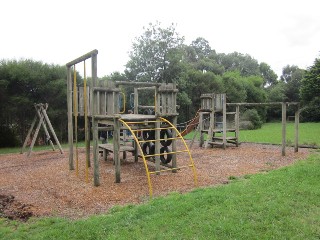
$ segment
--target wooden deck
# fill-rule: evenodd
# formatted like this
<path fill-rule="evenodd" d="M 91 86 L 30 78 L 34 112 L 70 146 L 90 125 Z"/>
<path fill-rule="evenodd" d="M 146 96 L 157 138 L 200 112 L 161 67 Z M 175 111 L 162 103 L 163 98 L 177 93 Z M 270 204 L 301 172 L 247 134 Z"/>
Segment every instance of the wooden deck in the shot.
<path fill-rule="evenodd" d="M 104 160 L 106 160 L 108 155 L 111 151 L 112 154 L 114 152 L 114 148 L 113 144 L 108 143 L 106 144 L 99 144 L 99 150 L 100 148 L 103 152 L 103 156 Z M 123 152 L 123 159 L 126 159 L 126 152 L 133 152 L 131 153 L 135 154 L 136 150 L 133 146 L 124 145 L 120 145 L 120 147 L 119 152 Z"/>

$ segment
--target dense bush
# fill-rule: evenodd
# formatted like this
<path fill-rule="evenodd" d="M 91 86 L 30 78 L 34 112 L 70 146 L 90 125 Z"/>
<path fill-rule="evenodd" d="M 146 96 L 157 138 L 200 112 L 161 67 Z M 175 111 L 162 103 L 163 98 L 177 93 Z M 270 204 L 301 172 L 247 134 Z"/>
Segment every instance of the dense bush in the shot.
<path fill-rule="evenodd" d="M 249 121 L 253 124 L 252 125 L 252 129 L 257 129 L 261 128 L 261 127 L 263 123 L 256 109 L 248 109 L 242 114 L 241 121 Z M 251 125 L 247 125 L 250 126 L 251 126 Z"/>

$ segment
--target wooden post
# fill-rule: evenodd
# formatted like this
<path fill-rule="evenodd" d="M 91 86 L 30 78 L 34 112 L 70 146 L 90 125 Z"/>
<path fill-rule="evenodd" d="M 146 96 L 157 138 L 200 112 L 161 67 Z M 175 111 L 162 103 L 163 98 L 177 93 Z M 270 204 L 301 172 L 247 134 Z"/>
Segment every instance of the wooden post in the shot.
<path fill-rule="evenodd" d="M 43 122 L 43 116 L 42 114 L 39 118 L 39 122 L 36 129 L 31 143 L 28 154 L 26 155 L 29 156 L 30 156 L 31 153 L 36 140 L 41 126 Z"/>
<path fill-rule="evenodd" d="M 68 117 L 68 135 L 69 153 L 69 170 L 73 170 L 75 169 L 74 165 L 73 156 L 73 130 L 72 111 L 72 75 L 71 66 L 68 66 L 67 69 L 67 99 Z"/>
<path fill-rule="evenodd" d="M 139 105 L 138 100 L 138 89 L 136 88 L 134 88 L 134 114 L 138 114 L 138 103 Z"/>
<path fill-rule="evenodd" d="M 223 109 L 223 147 L 225 150 L 227 142 L 226 130 L 227 132 L 227 127 L 226 112 L 226 94 L 222 94 L 223 106 L 222 105 Z"/>
<path fill-rule="evenodd" d="M 203 120 L 203 112 L 199 112 L 199 125 L 198 129 L 199 127 L 200 136 L 199 143 L 199 147 L 202 147 L 204 142 L 203 129 L 203 123 L 204 125 Z"/>
<path fill-rule="evenodd" d="M 236 145 L 238 148 L 239 143 L 239 139 L 240 125 L 240 106 L 238 105 L 237 104 L 236 108 L 235 123 L 236 131 L 235 135 L 236 133 Z"/>
<path fill-rule="evenodd" d="M 121 182 L 121 178 L 120 159 L 119 155 L 120 149 L 120 121 L 116 118 L 114 118 L 114 127 L 113 136 L 113 140 L 114 152 L 113 150 L 114 155 L 115 173 L 115 181 L 116 183 L 120 183 Z M 115 102 L 117 102 L 116 100 Z"/>
<path fill-rule="evenodd" d="M 29 129 L 23 145 L 20 152 L 21 154 L 23 153 L 25 148 L 26 148 L 27 143 L 31 135 L 33 129 L 35 125 L 37 119 L 37 115 L 36 115 L 33 120 L 30 128 Z"/>
<path fill-rule="evenodd" d="M 294 152 L 298 152 L 299 136 L 299 118 L 300 112 L 299 105 L 297 105 L 297 108 L 295 112 L 295 139 L 294 148 Z"/>
<path fill-rule="evenodd" d="M 100 184 L 99 171 L 99 154 L 98 143 L 99 145 L 98 138 L 98 120 L 94 118 L 97 113 L 97 103 L 98 99 L 97 96 L 97 92 L 92 90 L 97 86 L 97 54 L 92 54 L 91 57 L 92 78 L 91 88 L 92 94 L 92 98 L 91 109 L 92 117 L 93 137 L 93 150 L 94 170 L 94 186 L 99 186 Z"/>
<path fill-rule="evenodd" d="M 61 154 L 63 153 L 63 151 L 59 141 L 56 135 L 51 123 L 47 114 L 46 111 L 48 105 L 46 103 L 46 105 L 45 109 L 42 105 L 41 107 L 42 113 L 43 114 L 46 121 L 53 136 L 55 140 L 56 144 L 57 144 Z"/>
<path fill-rule="evenodd" d="M 92 116 L 92 120 L 93 144 L 93 151 L 94 169 L 94 186 L 98 186 L 100 185 L 99 170 L 99 154 L 98 143 L 99 145 L 98 138 L 98 120 L 97 120 L 93 117 Z"/>
<path fill-rule="evenodd" d="M 285 156 L 286 154 L 286 103 L 282 103 L 282 156 Z"/>
<path fill-rule="evenodd" d="M 50 135 L 47 129 L 46 125 L 46 121 L 42 121 L 42 126 L 45 133 L 47 139 L 49 139 L 49 142 L 53 150 L 54 152 L 55 150 L 55 148 L 51 139 L 50 140 Z M 36 110 L 37 114 L 40 120 L 41 116 L 45 117 L 42 110 L 42 104 L 35 104 L 34 106 Z"/>

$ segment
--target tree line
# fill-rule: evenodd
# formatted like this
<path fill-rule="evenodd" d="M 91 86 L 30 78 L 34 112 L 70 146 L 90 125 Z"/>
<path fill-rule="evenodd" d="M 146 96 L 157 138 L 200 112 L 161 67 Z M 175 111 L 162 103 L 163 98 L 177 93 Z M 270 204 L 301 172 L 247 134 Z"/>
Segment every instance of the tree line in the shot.
<path fill-rule="evenodd" d="M 141 81 L 171 83 L 177 83 L 179 91 L 177 102 L 179 106 L 179 122 L 184 122 L 192 118 L 200 106 L 200 94 L 205 93 L 227 93 L 227 102 L 301 102 L 302 110 L 301 115 L 303 121 L 320 121 L 320 60 L 316 58 L 314 64 L 306 70 L 293 65 L 283 66 L 282 76 L 278 76 L 267 63 L 258 61 L 249 55 L 236 52 L 227 54 L 216 52 L 206 39 L 199 37 L 188 45 L 184 43 L 184 37 L 177 33 L 174 24 L 164 28 L 157 22 L 146 26 L 142 35 L 134 39 L 124 73 L 116 72 L 99 79 L 107 81 Z M 23 141 L 35 114 L 33 103 L 49 103 L 48 114 L 59 139 L 63 142 L 67 141 L 66 67 L 26 59 L 28 60 L 0 60 L 0 147 L 20 145 Z M 259 127 L 262 122 L 280 118 L 281 109 L 262 107 L 251 109 L 242 109 L 242 115 L 250 118 L 256 123 L 254 127 Z M 81 86 L 81 77 L 77 72 L 77 77 Z M 130 94 L 131 89 L 122 89 Z M 127 107 L 131 106 L 129 97 Z"/>

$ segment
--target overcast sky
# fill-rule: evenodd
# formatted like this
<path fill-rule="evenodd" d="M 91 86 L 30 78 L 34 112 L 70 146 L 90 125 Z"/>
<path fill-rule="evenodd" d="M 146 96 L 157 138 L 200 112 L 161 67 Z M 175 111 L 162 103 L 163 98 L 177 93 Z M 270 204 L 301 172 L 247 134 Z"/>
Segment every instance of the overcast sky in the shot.
<path fill-rule="evenodd" d="M 143 26 L 160 21 L 164 29 L 172 23 L 176 24 L 176 30 L 180 35 L 185 37 L 185 43 L 189 44 L 198 37 L 202 37 L 209 41 L 211 47 L 219 53 L 228 53 L 236 51 L 245 54 L 249 54 L 259 62 L 266 62 L 279 76 L 284 65 L 296 65 L 304 69 L 312 65 L 315 59 L 320 56 L 320 0 L 314 0 L 259 0 L 164 0 L 160 1 L 144 0 L 41 0 L 1 0 L 1 12 L 0 16 L 1 26 L 0 51 L 0 59 L 14 59 L 29 58 L 49 63 L 62 65 L 94 49 L 98 49 L 98 76 L 101 77 L 115 71 L 123 72 L 133 40 L 143 34 Z"/>

